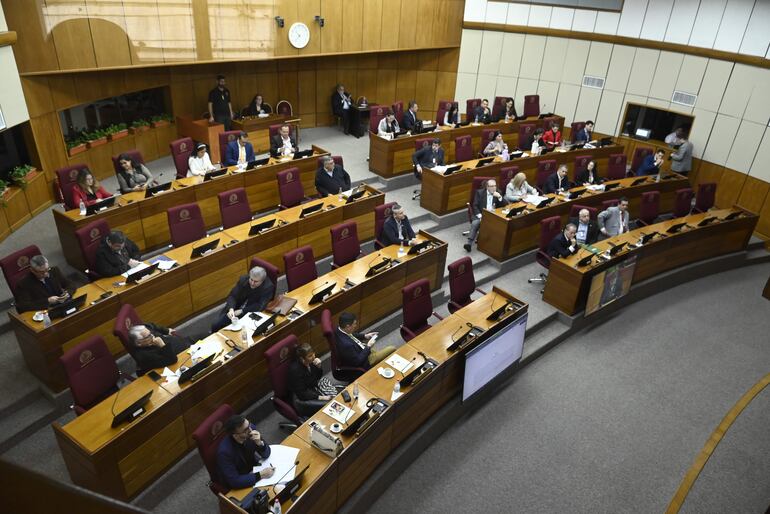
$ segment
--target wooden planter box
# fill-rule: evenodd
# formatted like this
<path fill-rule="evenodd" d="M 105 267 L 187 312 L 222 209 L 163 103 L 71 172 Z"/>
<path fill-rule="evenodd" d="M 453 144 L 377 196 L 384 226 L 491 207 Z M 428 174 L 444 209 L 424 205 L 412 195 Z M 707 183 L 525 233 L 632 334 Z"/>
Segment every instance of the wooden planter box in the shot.
<path fill-rule="evenodd" d="M 31 217 L 24 193 L 20 188 L 11 185 L 2 196 L 3 206 L 4 213 L 11 231 L 16 230 L 29 220 Z"/>
<path fill-rule="evenodd" d="M 31 216 L 35 216 L 53 204 L 53 198 L 44 172 L 34 169 L 26 175 L 27 185 L 24 194 Z"/>
<path fill-rule="evenodd" d="M 157 121 L 151 122 L 151 126 L 154 128 L 167 126 L 171 123 L 169 121 L 165 120 L 161 120 Z"/>
<path fill-rule="evenodd" d="M 125 129 L 109 135 L 108 138 L 111 141 L 115 141 L 121 139 L 122 139 L 128 136 L 128 129 Z"/>
<path fill-rule="evenodd" d="M 91 148 L 101 146 L 107 143 L 107 137 L 105 136 L 92 141 L 88 141 L 88 147 Z"/>
<path fill-rule="evenodd" d="M 75 146 L 68 149 L 68 155 L 71 157 L 81 153 L 85 152 L 87 148 L 87 144 L 81 144 L 76 146 Z"/>
<path fill-rule="evenodd" d="M 147 131 L 151 129 L 150 128 L 149 126 L 142 126 L 138 127 L 131 127 L 130 130 L 133 134 L 139 134 Z"/>

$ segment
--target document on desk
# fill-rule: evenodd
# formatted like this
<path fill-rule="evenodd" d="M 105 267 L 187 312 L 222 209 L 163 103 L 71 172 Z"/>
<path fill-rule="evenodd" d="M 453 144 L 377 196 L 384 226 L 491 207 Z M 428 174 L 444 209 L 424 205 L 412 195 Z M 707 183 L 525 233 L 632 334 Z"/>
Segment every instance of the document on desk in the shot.
<path fill-rule="evenodd" d="M 548 198 L 544 196 L 534 195 L 526 195 L 523 199 L 523 201 L 529 204 L 536 205 L 537 205 L 542 201 L 547 199 Z"/>
<path fill-rule="evenodd" d="M 174 267 L 178 262 L 170 258 L 165 255 L 159 255 L 150 260 L 149 262 L 152 266 L 152 264 L 158 263 L 158 269 L 162 271 L 167 271 Z"/>
<path fill-rule="evenodd" d="M 236 323 L 232 323 L 224 328 L 224 330 L 240 332 L 244 328 L 246 328 L 248 339 L 251 343 L 249 345 L 253 344 L 253 335 L 258 325 L 268 319 L 267 315 L 260 312 L 253 313 L 244 313 Z M 256 320 L 252 318 L 252 314 L 256 316 Z"/>
<path fill-rule="evenodd" d="M 280 482 L 285 483 L 294 478 L 296 469 L 295 465 L 300 449 L 282 445 L 270 445 L 271 454 L 263 463 L 257 466 L 253 467 L 253 472 L 256 473 L 268 467 L 272 466 L 276 469 L 271 477 L 257 481 L 254 487 L 265 487 L 274 485 Z"/>
<path fill-rule="evenodd" d="M 355 411 L 336 401 L 333 401 L 325 407 L 324 406 L 323 412 L 334 419 L 338 422 L 344 424 L 351 418 Z"/>
<path fill-rule="evenodd" d="M 442 174 L 445 172 L 448 167 L 449 166 L 441 165 L 437 165 L 430 169 L 433 171 L 437 173 Z"/>
<path fill-rule="evenodd" d="M 190 346 L 188 352 L 191 356 L 191 360 L 194 362 L 200 359 L 207 357 L 212 354 L 215 354 L 221 350 L 220 344 L 214 340 L 207 341 L 202 340 Z"/>
<path fill-rule="evenodd" d="M 131 274 L 140 271 L 149 267 L 149 265 L 143 262 L 141 262 L 141 263 L 125 272 L 121 275 L 122 277 L 126 278 Z"/>
<path fill-rule="evenodd" d="M 590 191 L 594 191 L 594 192 L 598 191 L 602 191 L 606 188 L 605 187 L 604 185 L 594 184 L 596 185 L 590 185 L 585 188 L 589 190 Z"/>
<path fill-rule="evenodd" d="M 412 362 L 405 359 L 396 353 L 395 353 L 388 357 L 385 362 L 392 367 L 403 374 L 407 372 L 413 365 Z"/>

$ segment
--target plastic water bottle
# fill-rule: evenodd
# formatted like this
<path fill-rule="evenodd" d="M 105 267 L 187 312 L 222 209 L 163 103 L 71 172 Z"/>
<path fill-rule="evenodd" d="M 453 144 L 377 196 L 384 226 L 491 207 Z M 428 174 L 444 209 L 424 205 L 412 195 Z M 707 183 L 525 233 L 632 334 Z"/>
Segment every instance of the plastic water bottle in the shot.
<path fill-rule="evenodd" d="M 475 117 L 475 123 L 478 124 L 479 122 L 479 117 L 477 114 Z"/>
<path fill-rule="evenodd" d="M 398 252 L 399 257 L 404 255 L 405 253 L 404 244 L 402 238 L 400 241 L 400 244 Z"/>
<path fill-rule="evenodd" d="M 353 397 L 356 401 L 358 399 L 359 395 L 359 390 L 358 383 L 356 382 L 354 382 L 353 391 Z"/>
<path fill-rule="evenodd" d="M 343 196 L 343 192 L 342 187 L 340 187 L 339 192 L 339 201 L 343 201 L 344 197 Z"/>
<path fill-rule="evenodd" d="M 503 147 L 502 158 L 503 161 L 507 161 L 511 158 L 510 157 L 507 145 L 506 145 Z"/>
<path fill-rule="evenodd" d="M 248 333 L 246 327 L 243 327 L 241 331 L 241 336 L 242 342 L 245 346 L 249 347 L 249 340 Z"/>
<path fill-rule="evenodd" d="M 86 206 L 83 200 L 81 199 L 79 204 L 80 214 L 81 216 L 85 216 L 86 214 Z"/>
<path fill-rule="evenodd" d="M 271 510 L 273 514 L 281 514 L 282 512 L 280 501 L 276 499 Z"/>
<path fill-rule="evenodd" d="M 397 380 L 394 384 L 393 389 L 393 393 L 394 395 L 398 395 L 400 392 L 400 382 L 398 381 Z"/>
<path fill-rule="evenodd" d="M 51 319 L 47 311 L 45 311 L 43 315 L 43 323 L 45 328 L 49 327 L 52 323 Z"/>

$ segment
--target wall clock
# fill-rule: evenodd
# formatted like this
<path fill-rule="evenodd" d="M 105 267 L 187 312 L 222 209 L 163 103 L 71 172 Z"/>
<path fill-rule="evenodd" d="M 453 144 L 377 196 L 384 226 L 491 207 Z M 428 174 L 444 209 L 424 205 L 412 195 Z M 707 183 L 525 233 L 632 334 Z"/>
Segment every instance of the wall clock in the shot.
<path fill-rule="evenodd" d="M 310 38 L 310 32 L 308 27 L 305 23 L 297 22 L 290 26 L 288 33 L 289 42 L 294 47 L 300 49 L 305 47 L 308 45 Z"/>

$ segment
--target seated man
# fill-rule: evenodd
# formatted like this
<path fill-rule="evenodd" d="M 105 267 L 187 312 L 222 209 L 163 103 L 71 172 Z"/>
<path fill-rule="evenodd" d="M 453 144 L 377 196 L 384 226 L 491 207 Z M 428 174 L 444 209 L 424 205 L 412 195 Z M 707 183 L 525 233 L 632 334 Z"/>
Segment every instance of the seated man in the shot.
<path fill-rule="evenodd" d="M 392 216 L 385 221 L 380 235 L 380 240 L 382 244 L 386 246 L 400 244 L 407 246 L 412 244 L 415 237 L 415 233 L 411 226 L 410 222 L 405 213 L 403 207 L 396 203 L 391 207 Z"/>
<path fill-rule="evenodd" d="M 432 168 L 438 165 L 444 165 L 444 161 L 445 153 L 443 148 L 441 148 L 441 142 L 439 138 L 434 138 L 430 145 L 425 145 L 420 149 L 413 153 L 412 158 L 413 163 L 418 173 L 422 174 L 423 167 Z"/>
<path fill-rule="evenodd" d="M 276 157 L 284 155 L 289 155 L 298 152 L 299 150 L 295 137 L 290 134 L 290 128 L 287 124 L 280 127 L 280 133 L 272 137 L 271 142 L 271 156 Z"/>
<path fill-rule="evenodd" d="M 416 115 L 418 108 L 418 104 L 414 100 L 410 100 L 408 104 L 408 110 L 403 114 L 402 121 L 403 129 L 413 133 L 418 133 L 421 128 L 422 124 L 422 120 L 418 119 Z"/>
<path fill-rule="evenodd" d="M 312 416 L 336 395 L 336 390 L 328 380 L 324 379 L 320 359 L 316 355 L 312 347 L 307 343 L 303 343 L 295 350 L 295 357 L 288 367 L 288 389 L 292 396 L 293 405 L 300 416 L 307 417 Z"/>
<path fill-rule="evenodd" d="M 609 238 L 629 231 L 629 223 L 628 200 L 624 198 L 620 198 L 618 206 L 612 206 L 603 211 L 598 214 L 598 223 L 601 233 Z"/>
<path fill-rule="evenodd" d="M 140 264 L 141 260 L 141 256 L 137 245 L 129 239 L 120 231 L 111 231 L 108 235 L 104 237 L 96 251 L 95 258 L 95 270 L 100 276 L 105 277 L 117 276 Z"/>
<path fill-rule="evenodd" d="M 545 184 L 545 194 L 556 193 L 569 189 L 570 185 L 567 176 L 567 165 L 560 165 L 557 170 L 553 175 L 549 176 Z"/>
<path fill-rule="evenodd" d="M 267 276 L 266 270 L 259 266 L 254 266 L 247 275 L 241 276 L 227 297 L 225 306 L 216 321 L 212 324 L 211 331 L 216 332 L 228 325 L 234 320 L 249 312 L 258 312 L 264 310 L 274 296 L 275 286 Z"/>
<path fill-rule="evenodd" d="M 578 131 L 573 138 L 574 143 L 587 143 L 592 140 L 592 134 L 594 125 L 594 121 L 588 120 L 585 124 L 584 128 Z"/>
<path fill-rule="evenodd" d="M 244 131 L 242 131 L 237 139 L 228 143 L 226 147 L 224 164 L 227 166 L 233 166 L 237 164 L 245 164 L 255 159 L 255 156 L 253 146 L 248 140 L 248 134 Z"/>
<path fill-rule="evenodd" d="M 663 161 L 664 154 L 663 150 L 659 150 L 654 153 L 646 156 L 637 171 L 637 176 L 655 175 L 659 174 Z"/>
<path fill-rule="evenodd" d="M 477 123 L 490 123 L 492 120 L 492 113 L 489 107 L 489 103 L 488 99 L 483 99 L 481 103 L 474 111 L 474 121 Z"/>
<path fill-rule="evenodd" d="M 131 326 L 128 332 L 129 341 L 133 347 L 130 353 L 136 362 L 138 371 L 143 372 L 153 369 L 171 365 L 177 361 L 177 355 L 188 348 L 194 342 L 193 338 L 181 336 L 172 330 L 152 323 Z"/>
<path fill-rule="evenodd" d="M 252 424 L 242 415 L 235 415 L 226 421 L 223 427 L 226 434 L 222 439 L 217 450 L 217 467 L 219 479 L 223 485 L 232 489 L 251 487 L 259 480 L 271 477 L 275 471 L 273 467 L 266 468 L 258 473 L 253 473 L 253 468 L 268 458 L 271 452 L 270 446 L 262 439 L 260 434 Z"/>
<path fill-rule="evenodd" d="M 543 140 L 548 148 L 553 148 L 561 144 L 562 140 L 562 135 L 559 129 L 559 123 L 553 122 L 550 130 L 546 131 L 543 136 Z"/>
<path fill-rule="evenodd" d="M 560 257 L 567 257 L 577 252 L 579 248 L 576 239 L 576 226 L 569 222 L 565 227 L 564 231 L 556 236 L 549 244 L 547 251 L 548 255 L 553 258 Z"/>
<path fill-rule="evenodd" d="M 581 209 L 578 214 L 578 218 L 570 218 L 569 222 L 577 227 L 576 234 L 576 239 L 579 244 L 594 244 L 598 239 L 598 226 L 590 217 L 590 212 L 586 209 Z"/>
<path fill-rule="evenodd" d="M 482 210 L 492 210 L 503 206 L 507 204 L 507 200 L 503 197 L 497 189 L 496 182 L 494 179 L 489 179 L 483 183 L 481 188 L 476 191 L 472 207 L 474 217 L 472 221 L 467 243 L 463 245 L 466 251 L 470 252 L 479 232 L 482 215 Z"/>
<path fill-rule="evenodd" d="M 29 262 L 29 274 L 18 282 L 16 288 L 16 308 L 19 313 L 35 310 L 44 310 L 69 300 L 74 294 L 77 288 L 55 267 L 50 267 L 46 258 L 41 255 L 34 255 Z"/>
<path fill-rule="evenodd" d="M 322 197 L 339 193 L 341 191 L 348 191 L 351 187 L 351 180 L 349 175 L 342 166 L 336 164 L 331 156 L 326 156 L 322 157 L 322 166 L 317 170 L 315 180 L 315 185 L 318 192 Z"/>
<path fill-rule="evenodd" d="M 379 350 L 372 349 L 376 341 L 377 332 L 362 333 L 356 332 L 358 328 L 358 321 L 354 313 L 342 312 L 339 317 L 339 326 L 335 334 L 340 365 L 368 369 L 377 364 L 397 349 L 393 346 L 387 346 Z"/>

